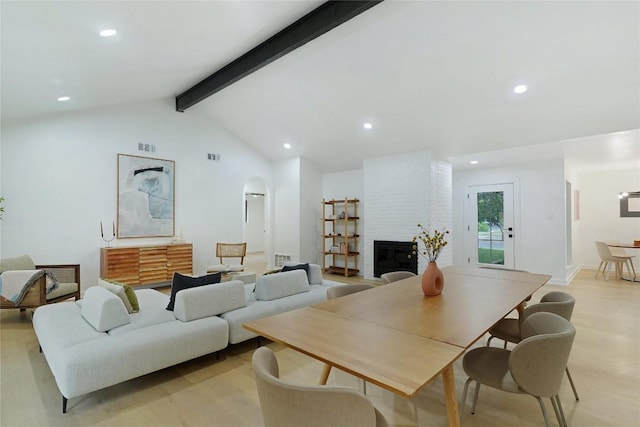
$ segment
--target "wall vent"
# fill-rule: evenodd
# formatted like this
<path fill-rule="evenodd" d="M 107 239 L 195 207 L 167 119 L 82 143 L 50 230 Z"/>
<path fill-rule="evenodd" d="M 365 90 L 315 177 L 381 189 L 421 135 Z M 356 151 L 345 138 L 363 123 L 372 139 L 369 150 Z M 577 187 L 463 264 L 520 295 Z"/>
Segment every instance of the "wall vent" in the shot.
<path fill-rule="evenodd" d="M 220 154 L 208 153 L 207 154 L 207 159 L 210 160 L 216 161 L 220 161 L 221 157 L 221 155 Z"/>
<path fill-rule="evenodd" d="M 277 267 L 283 267 L 286 262 L 290 262 L 291 260 L 291 255 L 285 254 L 275 254 L 274 266 Z"/>
<path fill-rule="evenodd" d="M 150 144 L 138 143 L 138 149 L 139 151 L 148 152 L 154 152 L 156 151 L 156 147 L 154 144 Z"/>

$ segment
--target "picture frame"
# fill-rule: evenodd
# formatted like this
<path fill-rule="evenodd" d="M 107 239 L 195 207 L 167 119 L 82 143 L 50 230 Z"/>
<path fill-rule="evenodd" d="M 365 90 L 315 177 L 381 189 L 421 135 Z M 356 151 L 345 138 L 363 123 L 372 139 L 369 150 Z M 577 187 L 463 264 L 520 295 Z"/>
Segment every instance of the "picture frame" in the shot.
<path fill-rule="evenodd" d="M 123 154 L 118 154 L 117 203 L 117 235 L 118 239 L 131 238 L 160 237 L 172 237 L 175 233 L 175 162 L 171 160 L 145 157 Z"/>
<path fill-rule="evenodd" d="M 620 198 L 620 217 L 640 217 L 640 192 L 629 192 L 628 196 Z"/>

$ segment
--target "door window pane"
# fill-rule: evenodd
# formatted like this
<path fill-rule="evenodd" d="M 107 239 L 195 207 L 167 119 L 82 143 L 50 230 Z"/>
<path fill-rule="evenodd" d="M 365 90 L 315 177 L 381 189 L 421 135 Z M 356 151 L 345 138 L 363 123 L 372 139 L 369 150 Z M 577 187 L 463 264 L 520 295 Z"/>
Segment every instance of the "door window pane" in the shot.
<path fill-rule="evenodd" d="M 485 264 L 504 265 L 504 191 L 497 191 L 495 192 L 477 192 L 477 251 L 478 263 Z"/>

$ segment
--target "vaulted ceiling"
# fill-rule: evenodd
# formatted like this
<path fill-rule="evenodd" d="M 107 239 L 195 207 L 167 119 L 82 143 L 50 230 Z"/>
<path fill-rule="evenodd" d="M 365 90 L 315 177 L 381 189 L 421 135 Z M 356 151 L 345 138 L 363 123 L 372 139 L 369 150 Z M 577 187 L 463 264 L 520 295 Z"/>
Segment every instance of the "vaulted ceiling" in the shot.
<path fill-rule="evenodd" d="M 271 160 L 301 155 L 317 164 L 323 172 L 360 168 L 364 158 L 426 149 L 464 169 L 472 159 L 479 159 L 483 166 L 527 160 L 565 157 L 588 168 L 606 163 L 610 167 L 640 167 L 640 3 L 615 1 L 567 2 L 546 1 L 397 1 L 387 0 L 179 114 L 205 114 Z M 204 78 L 320 5 L 322 1 L 121 1 L 117 2 L 75 1 L 1 1 L 1 101 L 3 122 L 57 113 L 154 100 L 170 100 Z M 101 38 L 97 32 L 110 27 L 119 32 L 112 38 Z M 528 85 L 528 91 L 519 95 L 512 91 L 517 84 Z M 66 103 L 55 101 L 63 94 L 72 98 Z M 363 129 L 364 122 L 372 123 L 372 129 Z"/>

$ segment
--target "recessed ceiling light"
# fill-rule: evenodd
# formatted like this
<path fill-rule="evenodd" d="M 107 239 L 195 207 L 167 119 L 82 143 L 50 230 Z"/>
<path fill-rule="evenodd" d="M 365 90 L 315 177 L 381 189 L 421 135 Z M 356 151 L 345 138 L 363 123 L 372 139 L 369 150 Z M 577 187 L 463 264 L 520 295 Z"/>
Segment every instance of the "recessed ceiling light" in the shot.
<path fill-rule="evenodd" d="M 480 163 L 476 160 L 471 160 L 469 163 L 473 165 Z"/>
<path fill-rule="evenodd" d="M 371 123 L 367 122 L 363 124 L 363 127 L 366 129 L 372 129 L 372 127 L 373 127 Z"/>
<path fill-rule="evenodd" d="M 58 101 L 63 102 L 70 100 L 70 97 L 68 96 L 62 96 L 57 98 Z"/>
<path fill-rule="evenodd" d="M 291 144 L 287 143 L 284 143 L 283 146 L 286 149 L 291 149 Z"/>
<path fill-rule="evenodd" d="M 100 34 L 103 37 L 109 37 L 114 36 L 117 32 L 116 30 L 112 29 L 107 29 L 100 31 L 99 35 Z"/>
<path fill-rule="evenodd" d="M 525 93 L 527 90 L 527 86 L 525 85 L 518 85 L 513 89 L 515 93 L 520 94 Z"/>

